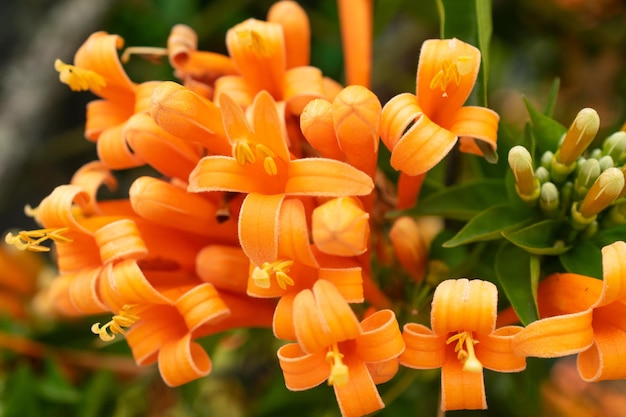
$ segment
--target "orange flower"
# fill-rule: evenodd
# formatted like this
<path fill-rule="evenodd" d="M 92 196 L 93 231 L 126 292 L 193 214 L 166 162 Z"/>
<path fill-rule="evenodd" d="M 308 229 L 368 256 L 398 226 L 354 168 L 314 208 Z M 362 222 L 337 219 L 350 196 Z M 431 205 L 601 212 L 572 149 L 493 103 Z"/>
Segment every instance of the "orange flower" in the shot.
<path fill-rule="evenodd" d="M 249 125 L 241 108 L 226 95 L 219 96 L 225 128 L 232 147 L 232 156 L 207 156 L 200 161 L 189 177 L 189 190 L 193 192 L 224 191 L 248 193 L 241 207 L 239 218 L 239 238 L 243 250 L 255 265 L 259 266 L 266 262 L 276 261 L 278 246 L 278 214 L 285 196 L 319 196 L 328 197 L 369 194 L 373 188 L 372 180 L 364 173 L 342 162 L 321 158 L 291 159 L 275 102 L 267 92 L 260 92 L 251 109 L 253 128 Z"/>
<path fill-rule="evenodd" d="M 278 356 L 287 388 L 294 391 L 310 389 L 326 380 L 333 386 L 341 412 L 343 416 L 361 416 L 385 407 L 374 384 L 389 381 L 396 374 L 398 364 L 397 358 L 405 348 L 394 313 L 390 310 L 382 310 L 374 313 L 360 323 L 337 289 L 329 282 L 320 279 L 314 285 L 312 289 L 303 291 L 296 296 L 294 302 L 294 325 L 298 342 L 285 345 L 278 350 Z"/>
<path fill-rule="evenodd" d="M 436 288 L 432 304 L 431 317 L 432 330 L 420 324 L 409 323 L 404 326 L 403 336 L 406 344 L 406 349 L 400 357 L 400 363 L 405 366 L 418 369 L 442 368 L 441 381 L 442 390 L 441 403 L 442 410 L 468 409 L 483 409 L 487 408 L 483 377 L 483 367 L 500 372 L 516 372 L 525 369 L 525 358 L 513 355 L 511 338 L 522 329 L 516 326 L 509 326 L 496 329 L 497 305 L 497 287 L 488 281 L 460 279 L 444 281 Z"/>
<path fill-rule="evenodd" d="M 494 111 L 486 108 L 471 106 L 463 106 L 474 86 L 480 65 L 480 51 L 473 46 L 457 39 L 427 40 L 422 46 L 417 73 L 416 94 L 403 93 L 391 99 L 383 108 L 381 123 L 381 137 L 386 146 L 392 151 L 391 164 L 394 168 L 412 176 L 423 174 L 432 168 L 446 156 L 460 137 L 462 151 L 493 157 L 495 152 L 499 117 Z"/>
<path fill-rule="evenodd" d="M 538 300 L 540 312 L 543 318 L 530 324 L 513 339 L 514 351 L 522 355 L 541 357 L 556 357 L 578 353 L 578 372 L 585 381 L 595 381 L 611 379 L 621 379 L 626 377 L 626 368 L 623 361 L 623 347 L 626 342 L 626 264 L 626 242 L 618 241 L 602 248 L 603 281 L 574 273 L 557 273 L 548 277 L 540 283 L 538 291 Z"/>

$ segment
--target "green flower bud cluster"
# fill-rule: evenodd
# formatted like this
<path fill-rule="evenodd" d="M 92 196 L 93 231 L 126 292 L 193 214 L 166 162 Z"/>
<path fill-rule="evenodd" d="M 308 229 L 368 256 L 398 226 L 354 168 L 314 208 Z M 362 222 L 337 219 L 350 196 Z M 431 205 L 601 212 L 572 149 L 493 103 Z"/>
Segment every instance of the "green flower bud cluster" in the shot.
<path fill-rule="evenodd" d="M 530 152 L 521 146 L 516 146 L 511 149 L 509 155 L 509 164 L 514 174 L 518 196 L 530 206 L 535 207 L 547 218 L 561 218 L 568 219 L 574 234 L 582 232 L 586 235 L 594 234 L 601 226 L 607 227 L 626 223 L 626 189 L 625 185 L 626 165 L 626 132 L 616 132 L 605 139 L 599 148 L 589 149 L 598 131 L 599 121 L 597 113 L 592 109 L 582 109 L 561 140 L 558 148 L 555 152 L 547 151 L 539 157 L 539 164 L 535 169 Z"/>

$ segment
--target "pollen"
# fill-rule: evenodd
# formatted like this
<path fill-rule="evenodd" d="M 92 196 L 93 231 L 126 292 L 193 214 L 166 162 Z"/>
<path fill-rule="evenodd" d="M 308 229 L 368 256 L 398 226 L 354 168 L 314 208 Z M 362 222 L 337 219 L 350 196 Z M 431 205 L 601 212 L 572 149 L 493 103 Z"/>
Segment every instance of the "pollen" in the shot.
<path fill-rule="evenodd" d="M 346 385 L 348 381 L 349 377 L 349 371 L 348 366 L 344 364 L 342 360 L 344 356 L 339 350 L 337 345 L 335 342 L 327 353 L 326 360 L 331 363 L 331 368 L 330 375 L 328 379 L 328 385 L 331 385 L 340 387 Z"/>
<path fill-rule="evenodd" d="M 117 334 L 125 334 L 124 328 L 128 328 L 141 318 L 131 312 L 133 305 L 124 305 L 118 315 L 113 315 L 112 320 L 101 326 L 99 322 L 92 325 L 91 330 L 93 333 L 98 335 L 100 339 L 106 342 L 114 340 Z"/>
<path fill-rule="evenodd" d="M 54 228 L 40 229 L 28 231 L 20 231 L 16 236 L 9 232 L 5 237 L 5 242 L 10 245 L 14 246 L 20 250 L 27 250 L 35 252 L 47 252 L 51 249 L 40 244 L 49 239 L 58 243 L 67 243 L 72 242 L 72 239 L 64 235 L 70 230 L 67 226 L 63 228 Z"/>
<path fill-rule="evenodd" d="M 292 277 L 288 275 L 290 268 L 295 262 L 292 260 L 281 260 L 270 263 L 263 263 L 261 267 L 256 266 L 253 271 L 251 276 L 256 286 L 266 289 L 270 287 L 271 281 L 271 277 L 274 276 L 274 278 L 281 289 L 286 290 L 288 286 L 294 286 L 294 281 Z"/>
<path fill-rule="evenodd" d="M 238 140 L 233 143 L 232 149 L 233 157 L 235 158 L 239 165 L 243 166 L 247 164 L 254 164 L 258 158 L 262 160 L 264 170 L 268 175 L 273 176 L 277 175 L 278 171 L 277 165 L 275 160 L 276 156 L 271 149 L 264 145 L 247 140 Z"/>
<path fill-rule="evenodd" d="M 467 372 L 473 372 L 478 373 L 482 371 L 483 367 L 480 361 L 476 358 L 474 346 L 478 341 L 473 339 L 471 331 L 461 331 L 447 339 L 446 344 L 452 343 L 456 341 L 455 351 L 457 355 L 458 360 L 463 363 L 463 370 Z"/>
<path fill-rule="evenodd" d="M 98 90 L 106 85 L 106 81 L 102 76 L 95 72 L 90 70 L 77 67 L 63 62 L 59 59 L 57 59 L 54 64 L 55 70 L 59 72 L 59 78 L 61 82 L 68 85 L 72 91 L 85 91 L 90 89 L 94 90 Z"/>
<path fill-rule="evenodd" d="M 453 59 L 447 59 L 442 62 L 441 68 L 433 77 L 430 84 L 430 88 L 433 89 L 440 88 L 444 97 L 447 97 L 447 87 L 452 81 L 457 86 L 460 84 L 462 76 L 466 75 L 471 72 L 472 66 L 472 59 L 468 56 L 460 56 Z"/>

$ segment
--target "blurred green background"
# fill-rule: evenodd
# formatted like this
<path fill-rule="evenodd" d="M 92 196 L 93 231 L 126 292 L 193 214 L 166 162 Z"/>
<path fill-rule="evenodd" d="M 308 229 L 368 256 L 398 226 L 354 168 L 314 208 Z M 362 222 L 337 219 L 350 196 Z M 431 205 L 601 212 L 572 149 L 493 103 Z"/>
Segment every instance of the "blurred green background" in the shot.
<path fill-rule="evenodd" d="M 83 164 L 97 158 L 94 144 L 83 139 L 85 104 L 93 98 L 89 93 L 73 93 L 58 81 L 53 65 L 55 57 L 71 63 L 74 52 L 92 31 L 103 30 L 123 36 L 126 46 L 164 46 L 172 25 L 185 22 L 199 33 L 199 49 L 225 53 L 224 37 L 228 28 L 252 16 L 263 20 L 272 1 L 233 0 L 221 1 L 183 0 L 29 0 L 2 1 L 0 8 L 0 230 L 34 228 L 33 222 L 22 213 L 25 203 L 34 206 L 56 186 L 68 182 L 73 172 Z M 44 354 L 23 354 L 7 348 L 8 342 L 0 337 L 0 385 L 0 417 L 69 416 L 331 416 L 339 415 L 331 387 L 323 386 L 300 394 L 286 391 L 274 352 L 277 346 L 269 331 L 234 331 L 225 338 L 210 338 L 204 341 L 217 367 L 210 377 L 173 390 L 164 387 L 154 366 L 137 370 L 128 359 L 128 350 L 123 342 L 102 347 L 88 330 L 91 321 L 59 322 L 28 318 L 17 320 L 0 318 L 1 332 L 28 337 L 46 346 Z M 582 107 L 594 107 L 601 117 L 601 137 L 621 127 L 626 119 L 626 53 L 626 3 L 622 0 L 494 0 L 489 105 L 501 114 L 502 123 L 518 128 L 528 119 L 521 96 L 542 107 L 557 76 L 561 86 L 554 117 L 567 126 Z M 375 4 L 374 65 L 372 87 L 383 104 L 395 94 L 414 91 L 416 68 L 421 42 L 440 35 L 435 0 L 377 0 Z M 528 371 L 519 375 L 485 374 L 490 410 L 477 412 L 449 412 L 449 416 L 534 416 L 540 412 L 540 382 L 548 376 L 549 362 L 529 360 Z M 379 415 L 437 415 L 438 373 L 403 370 L 392 381 L 379 387 L 384 399 L 394 399 Z M 343 81 L 342 58 L 335 0 L 300 1 L 309 14 L 312 34 L 312 63 L 333 79 Z M 126 68 L 133 80 L 172 79 L 172 72 L 166 61 L 159 65 L 134 57 Z M 608 385 L 606 390 L 623 394 L 621 385 Z M 599 415 L 623 415 L 614 406 L 612 413 Z M 572 402 L 584 397 L 564 396 Z"/>

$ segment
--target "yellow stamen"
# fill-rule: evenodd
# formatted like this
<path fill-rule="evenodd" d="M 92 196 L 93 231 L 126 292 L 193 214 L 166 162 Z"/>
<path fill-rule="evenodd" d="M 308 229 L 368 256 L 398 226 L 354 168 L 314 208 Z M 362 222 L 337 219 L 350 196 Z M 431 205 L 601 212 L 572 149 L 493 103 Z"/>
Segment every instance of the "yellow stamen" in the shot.
<path fill-rule="evenodd" d="M 273 176 L 277 175 L 277 166 L 275 160 L 275 154 L 267 146 L 260 144 L 256 144 L 256 153 L 265 158 L 263 160 L 264 169 L 268 175 Z"/>
<path fill-rule="evenodd" d="M 68 85 L 72 91 L 85 91 L 91 89 L 97 91 L 106 85 L 106 80 L 99 74 L 90 70 L 77 67 L 63 62 L 59 59 L 57 59 L 54 64 L 55 70 L 59 72 L 59 78 L 61 82 Z"/>
<path fill-rule="evenodd" d="M 455 347 L 455 352 L 457 352 L 457 359 L 463 363 L 463 370 L 467 372 L 481 372 L 483 368 L 481 362 L 475 357 L 474 345 L 478 343 L 478 341 L 473 339 L 471 331 L 461 331 L 447 339 L 446 344 L 449 344 L 457 340 L 457 344 Z"/>
<path fill-rule="evenodd" d="M 92 325 L 91 330 L 94 334 L 98 334 L 101 340 L 106 341 L 114 340 L 117 334 L 125 334 L 124 328 L 128 328 L 141 318 L 131 312 L 133 305 L 124 305 L 118 315 L 114 315 L 110 321 L 102 326 L 101 327 L 99 322 Z"/>
<path fill-rule="evenodd" d="M 342 358 L 345 356 L 340 352 L 336 343 L 333 343 L 331 350 L 327 351 L 326 360 L 332 363 L 330 375 L 328 379 L 328 385 L 335 385 L 339 387 L 343 386 L 348 383 L 349 375 L 349 370 L 347 366 L 343 363 Z"/>
<path fill-rule="evenodd" d="M 129 62 L 131 55 L 135 54 L 149 59 L 152 61 L 157 61 L 161 57 L 168 56 L 168 51 L 166 48 L 154 47 L 127 47 L 124 51 L 120 58 L 123 63 Z"/>
<path fill-rule="evenodd" d="M 72 242 L 72 239 L 62 235 L 70 230 L 67 226 L 63 228 L 56 228 L 40 229 L 28 231 L 20 231 L 17 235 L 13 235 L 10 231 L 5 237 L 5 242 L 10 245 L 13 245 L 20 250 L 27 250 L 35 252 L 46 252 L 50 250 L 48 247 L 40 245 L 43 241 L 50 240 L 60 243 L 67 243 Z"/>
<path fill-rule="evenodd" d="M 439 87 L 442 91 L 444 97 L 448 97 L 446 90 L 448 85 L 453 81 L 458 86 L 461 80 L 461 77 L 471 72 L 472 66 L 472 58 L 468 56 L 460 56 L 453 60 L 446 59 L 442 63 L 440 69 L 431 80 L 430 87 L 432 89 Z"/>
<path fill-rule="evenodd" d="M 249 141 L 245 140 L 238 140 L 233 143 L 232 150 L 233 156 L 239 164 L 243 166 L 247 163 L 253 164 L 256 160 L 256 156 L 251 147 Z"/>
<path fill-rule="evenodd" d="M 295 262 L 291 260 L 283 260 L 281 261 L 277 261 L 270 263 L 267 262 L 262 264 L 261 267 L 256 266 L 253 271 L 251 276 L 256 285 L 260 288 L 270 288 L 270 279 L 273 274 L 277 283 L 281 289 L 286 290 L 288 285 L 293 286 L 295 281 L 287 274 L 290 268 Z"/>

